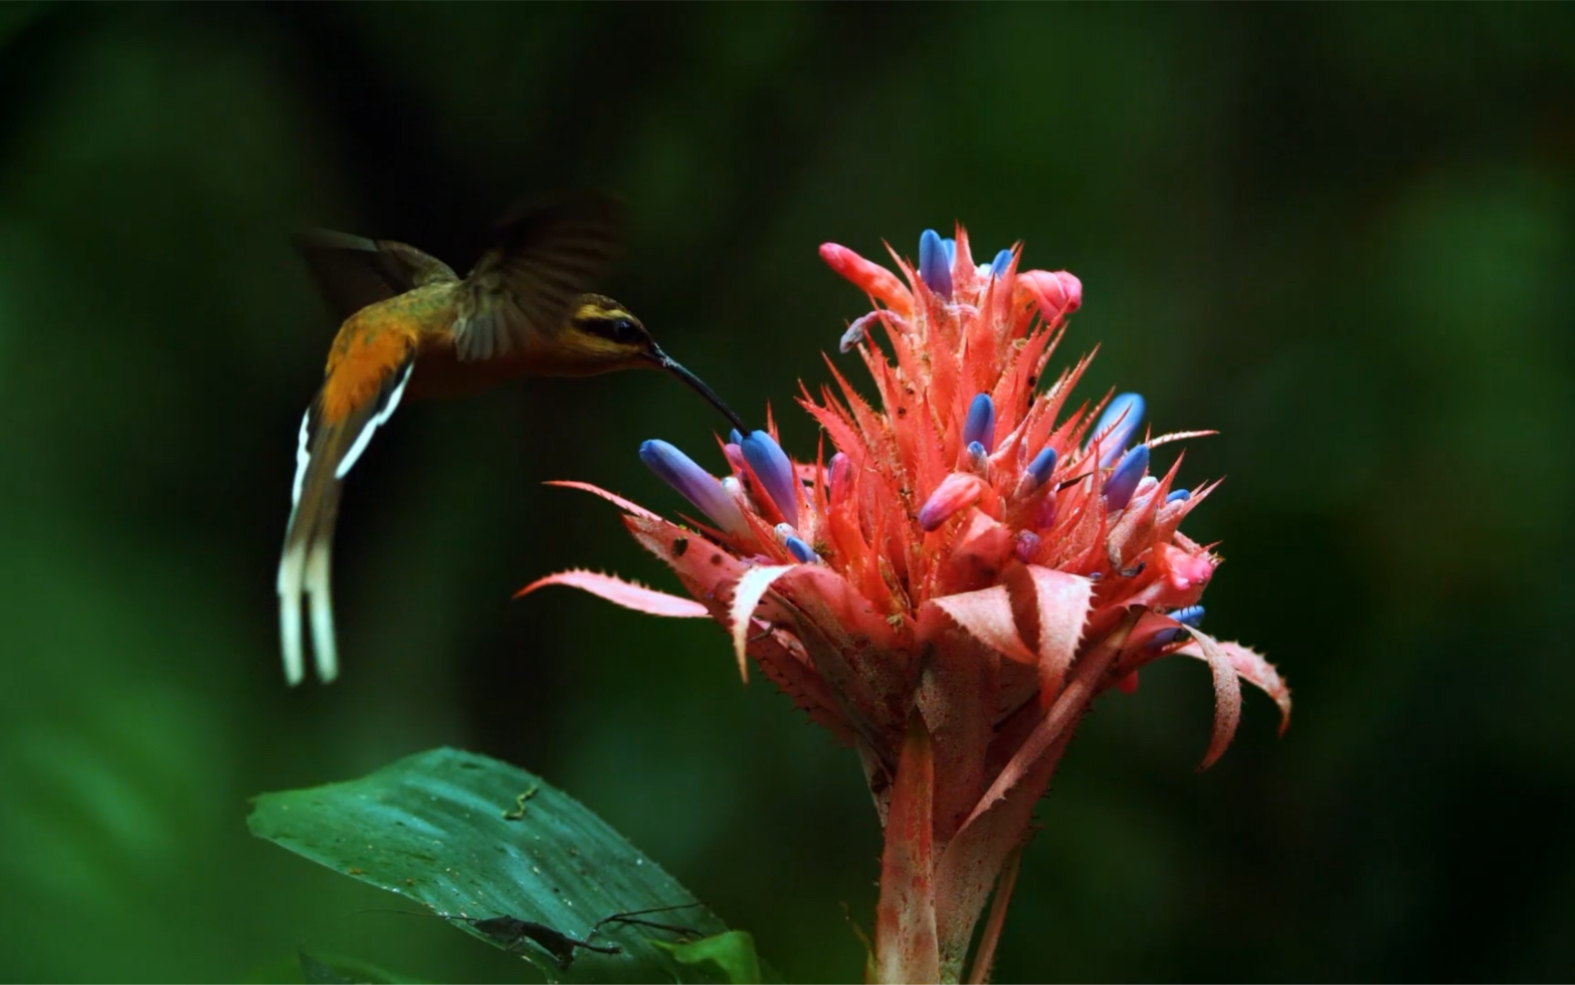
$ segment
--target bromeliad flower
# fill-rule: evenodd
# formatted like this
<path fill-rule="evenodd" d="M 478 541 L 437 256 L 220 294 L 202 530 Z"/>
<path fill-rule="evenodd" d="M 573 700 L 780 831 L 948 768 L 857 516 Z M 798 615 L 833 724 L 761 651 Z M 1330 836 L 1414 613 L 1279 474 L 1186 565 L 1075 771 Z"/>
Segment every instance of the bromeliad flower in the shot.
<path fill-rule="evenodd" d="M 521 591 L 565 583 L 651 615 L 713 617 L 726 628 L 745 679 L 750 659 L 816 721 L 858 751 L 886 837 L 869 977 L 881 981 L 961 981 L 980 916 L 994 891 L 994 902 L 968 968 L 970 981 L 987 977 L 1035 805 L 1090 702 L 1112 687 L 1131 691 L 1144 664 L 1175 653 L 1203 659 L 1212 670 L 1216 697 L 1215 727 L 1202 766 L 1212 765 L 1230 743 L 1240 713 L 1239 678 L 1262 688 L 1289 717 L 1290 694 L 1271 665 L 1250 649 L 1203 634 L 1200 598 L 1219 560 L 1178 528 L 1218 485 L 1178 489 L 1179 457 L 1163 475 L 1150 474 L 1151 456 L 1168 443 L 1210 432 L 1174 433 L 1138 441 L 1145 403 L 1132 393 L 1063 413 L 1088 359 L 1038 387 L 1067 317 L 1081 302 L 1081 283 L 1068 272 L 1018 271 L 1019 250 L 1002 250 L 989 265 L 975 266 L 962 228 L 954 240 L 923 234 L 917 268 L 892 254 L 904 279 L 834 243 L 820 247 L 827 264 L 870 295 L 873 310 L 850 324 L 842 350 L 857 350 L 874 380 L 880 408 L 863 399 L 831 364 L 835 387 L 799 401 L 824 431 L 821 451 L 811 463 L 795 463 L 782 451 L 774 426 L 722 442 L 727 474 L 720 480 L 666 441 L 647 441 L 640 458 L 697 509 L 702 517 L 681 526 L 601 489 L 572 482 L 619 505 L 636 540 L 674 569 L 692 600 L 583 570 L 548 576 Z M 878 325 L 891 349 L 889 357 L 869 336 Z"/>

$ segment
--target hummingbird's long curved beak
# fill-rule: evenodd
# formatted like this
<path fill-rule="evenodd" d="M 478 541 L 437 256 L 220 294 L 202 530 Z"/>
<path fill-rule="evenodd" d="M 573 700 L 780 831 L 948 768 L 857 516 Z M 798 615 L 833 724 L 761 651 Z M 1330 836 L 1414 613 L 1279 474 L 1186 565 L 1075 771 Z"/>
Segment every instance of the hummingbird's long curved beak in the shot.
<path fill-rule="evenodd" d="M 667 355 L 659 347 L 653 347 L 648 357 L 661 369 L 673 375 L 695 390 L 722 413 L 741 433 L 748 434 L 751 430 L 738 415 L 706 384 L 697 376 Z"/>

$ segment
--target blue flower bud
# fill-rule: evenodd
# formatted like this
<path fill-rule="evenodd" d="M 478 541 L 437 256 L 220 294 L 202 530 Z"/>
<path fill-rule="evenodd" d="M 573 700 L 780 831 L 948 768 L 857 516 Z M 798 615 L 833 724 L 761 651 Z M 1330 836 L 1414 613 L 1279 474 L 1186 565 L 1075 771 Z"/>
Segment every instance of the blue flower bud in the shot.
<path fill-rule="evenodd" d="M 1206 609 L 1201 605 L 1192 605 L 1167 612 L 1168 617 L 1189 627 L 1200 627 Z"/>
<path fill-rule="evenodd" d="M 640 446 L 639 455 L 643 463 L 721 528 L 735 531 L 747 528 L 739 505 L 725 489 L 720 481 L 698 465 L 675 446 L 664 441 L 654 439 L 646 441 Z"/>
<path fill-rule="evenodd" d="M 741 445 L 743 441 L 743 437 L 738 429 L 735 428 L 730 430 L 729 437 L 729 443 L 736 445 Z"/>
<path fill-rule="evenodd" d="M 955 259 L 956 243 L 955 238 L 950 237 L 946 237 L 941 240 L 946 251 L 948 266 L 950 267 L 955 265 Z"/>
<path fill-rule="evenodd" d="M 796 560 L 802 563 L 808 564 L 819 563 L 822 559 L 806 542 L 795 536 L 790 536 L 784 539 L 785 545 Z"/>
<path fill-rule="evenodd" d="M 1103 493 L 1109 510 L 1118 510 L 1127 506 L 1146 471 L 1149 460 L 1149 447 L 1145 444 L 1139 444 L 1124 455 L 1106 482 Z"/>
<path fill-rule="evenodd" d="M 1032 481 L 1032 487 L 1029 491 L 1042 485 L 1047 481 L 1053 473 L 1057 463 L 1057 455 L 1053 447 L 1047 446 L 1032 459 L 1027 468 L 1026 474 Z"/>
<path fill-rule="evenodd" d="M 996 416 L 993 401 L 987 393 L 979 393 L 972 401 L 964 425 L 962 438 L 965 444 L 980 443 L 988 453 L 994 449 Z"/>
<path fill-rule="evenodd" d="M 979 474 L 984 474 L 988 468 L 988 454 L 983 444 L 977 441 L 968 443 L 966 450 L 968 456 L 970 469 Z"/>
<path fill-rule="evenodd" d="M 1189 490 L 1185 488 L 1181 488 L 1172 491 L 1168 494 L 1165 501 L 1167 504 L 1180 501 L 1186 501 L 1191 498 L 1191 494 Z"/>
<path fill-rule="evenodd" d="M 919 271 L 921 279 L 936 293 L 947 300 L 951 300 L 953 289 L 950 260 L 944 241 L 932 228 L 921 235 L 919 257 Z"/>
<path fill-rule="evenodd" d="M 1108 466 L 1124 452 L 1129 441 L 1140 425 L 1146 405 L 1141 395 L 1134 393 L 1120 394 L 1109 403 L 1090 434 L 1090 442 L 1098 441 L 1101 449 L 1100 466 Z"/>
<path fill-rule="evenodd" d="M 1013 251 L 1010 249 L 1003 249 L 996 256 L 991 265 L 991 273 L 993 277 L 999 278 L 1003 276 L 1009 268 L 1013 257 Z"/>
<path fill-rule="evenodd" d="M 1200 625 L 1204 615 L 1204 607 L 1199 604 L 1173 610 L 1165 615 L 1186 626 L 1195 627 Z M 1149 643 L 1149 649 L 1158 649 L 1180 640 L 1186 636 L 1185 630 L 1178 628 L 1167 628 L 1156 633 Z"/>
<path fill-rule="evenodd" d="M 792 463 L 768 432 L 757 430 L 742 441 L 741 446 L 744 457 L 767 493 L 787 522 L 796 525 L 798 520 L 798 483 Z"/>

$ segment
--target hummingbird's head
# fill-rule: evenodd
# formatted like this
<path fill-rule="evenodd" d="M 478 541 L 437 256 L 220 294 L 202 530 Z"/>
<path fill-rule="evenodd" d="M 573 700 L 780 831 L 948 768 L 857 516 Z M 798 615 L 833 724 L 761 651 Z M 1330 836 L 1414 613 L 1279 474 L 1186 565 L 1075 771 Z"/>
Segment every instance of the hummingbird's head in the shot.
<path fill-rule="evenodd" d="M 660 369 L 675 376 L 697 391 L 725 415 L 736 428 L 747 433 L 750 429 L 705 383 L 662 351 L 640 320 L 613 298 L 588 293 L 578 299 L 576 308 L 567 322 L 567 331 L 561 341 L 562 348 L 589 371 L 598 372 L 645 367 Z"/>
<path fill-rule="evenodd" d="M 559 343 L 578 359 L 593 367 L 610 371 L 647 365 L 656 346 L 641 321 L 613 298 L 588 294 L 580 296 L 566 326 L 567 331 Z"/>

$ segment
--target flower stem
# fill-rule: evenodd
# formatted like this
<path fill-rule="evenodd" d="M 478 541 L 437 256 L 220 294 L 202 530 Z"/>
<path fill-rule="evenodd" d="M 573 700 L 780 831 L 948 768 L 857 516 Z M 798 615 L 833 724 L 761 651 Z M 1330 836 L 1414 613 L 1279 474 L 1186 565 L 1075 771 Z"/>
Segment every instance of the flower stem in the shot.
<path fill-rule="evenodd" d="M 876 914 L 875 952 L 870 970 L 872 981 L 887 983 L 937 982 L 940 976 L 934 870 L 934 829 L 933 804 L 935 769 L 933 744 L 920 716 L 914 714 L 911 719 L 900 755 L 886 825 L 879 898 Z"/>
<path fill-rule="evenodd" d="M 1024 845 L 1020 845 L 1011 855 L 1005 865 L 990 906 L 989 915 L 967 981 L 972 985 L 981 985 L 988 981 L 997 946 L 1021 861 Z"/>

